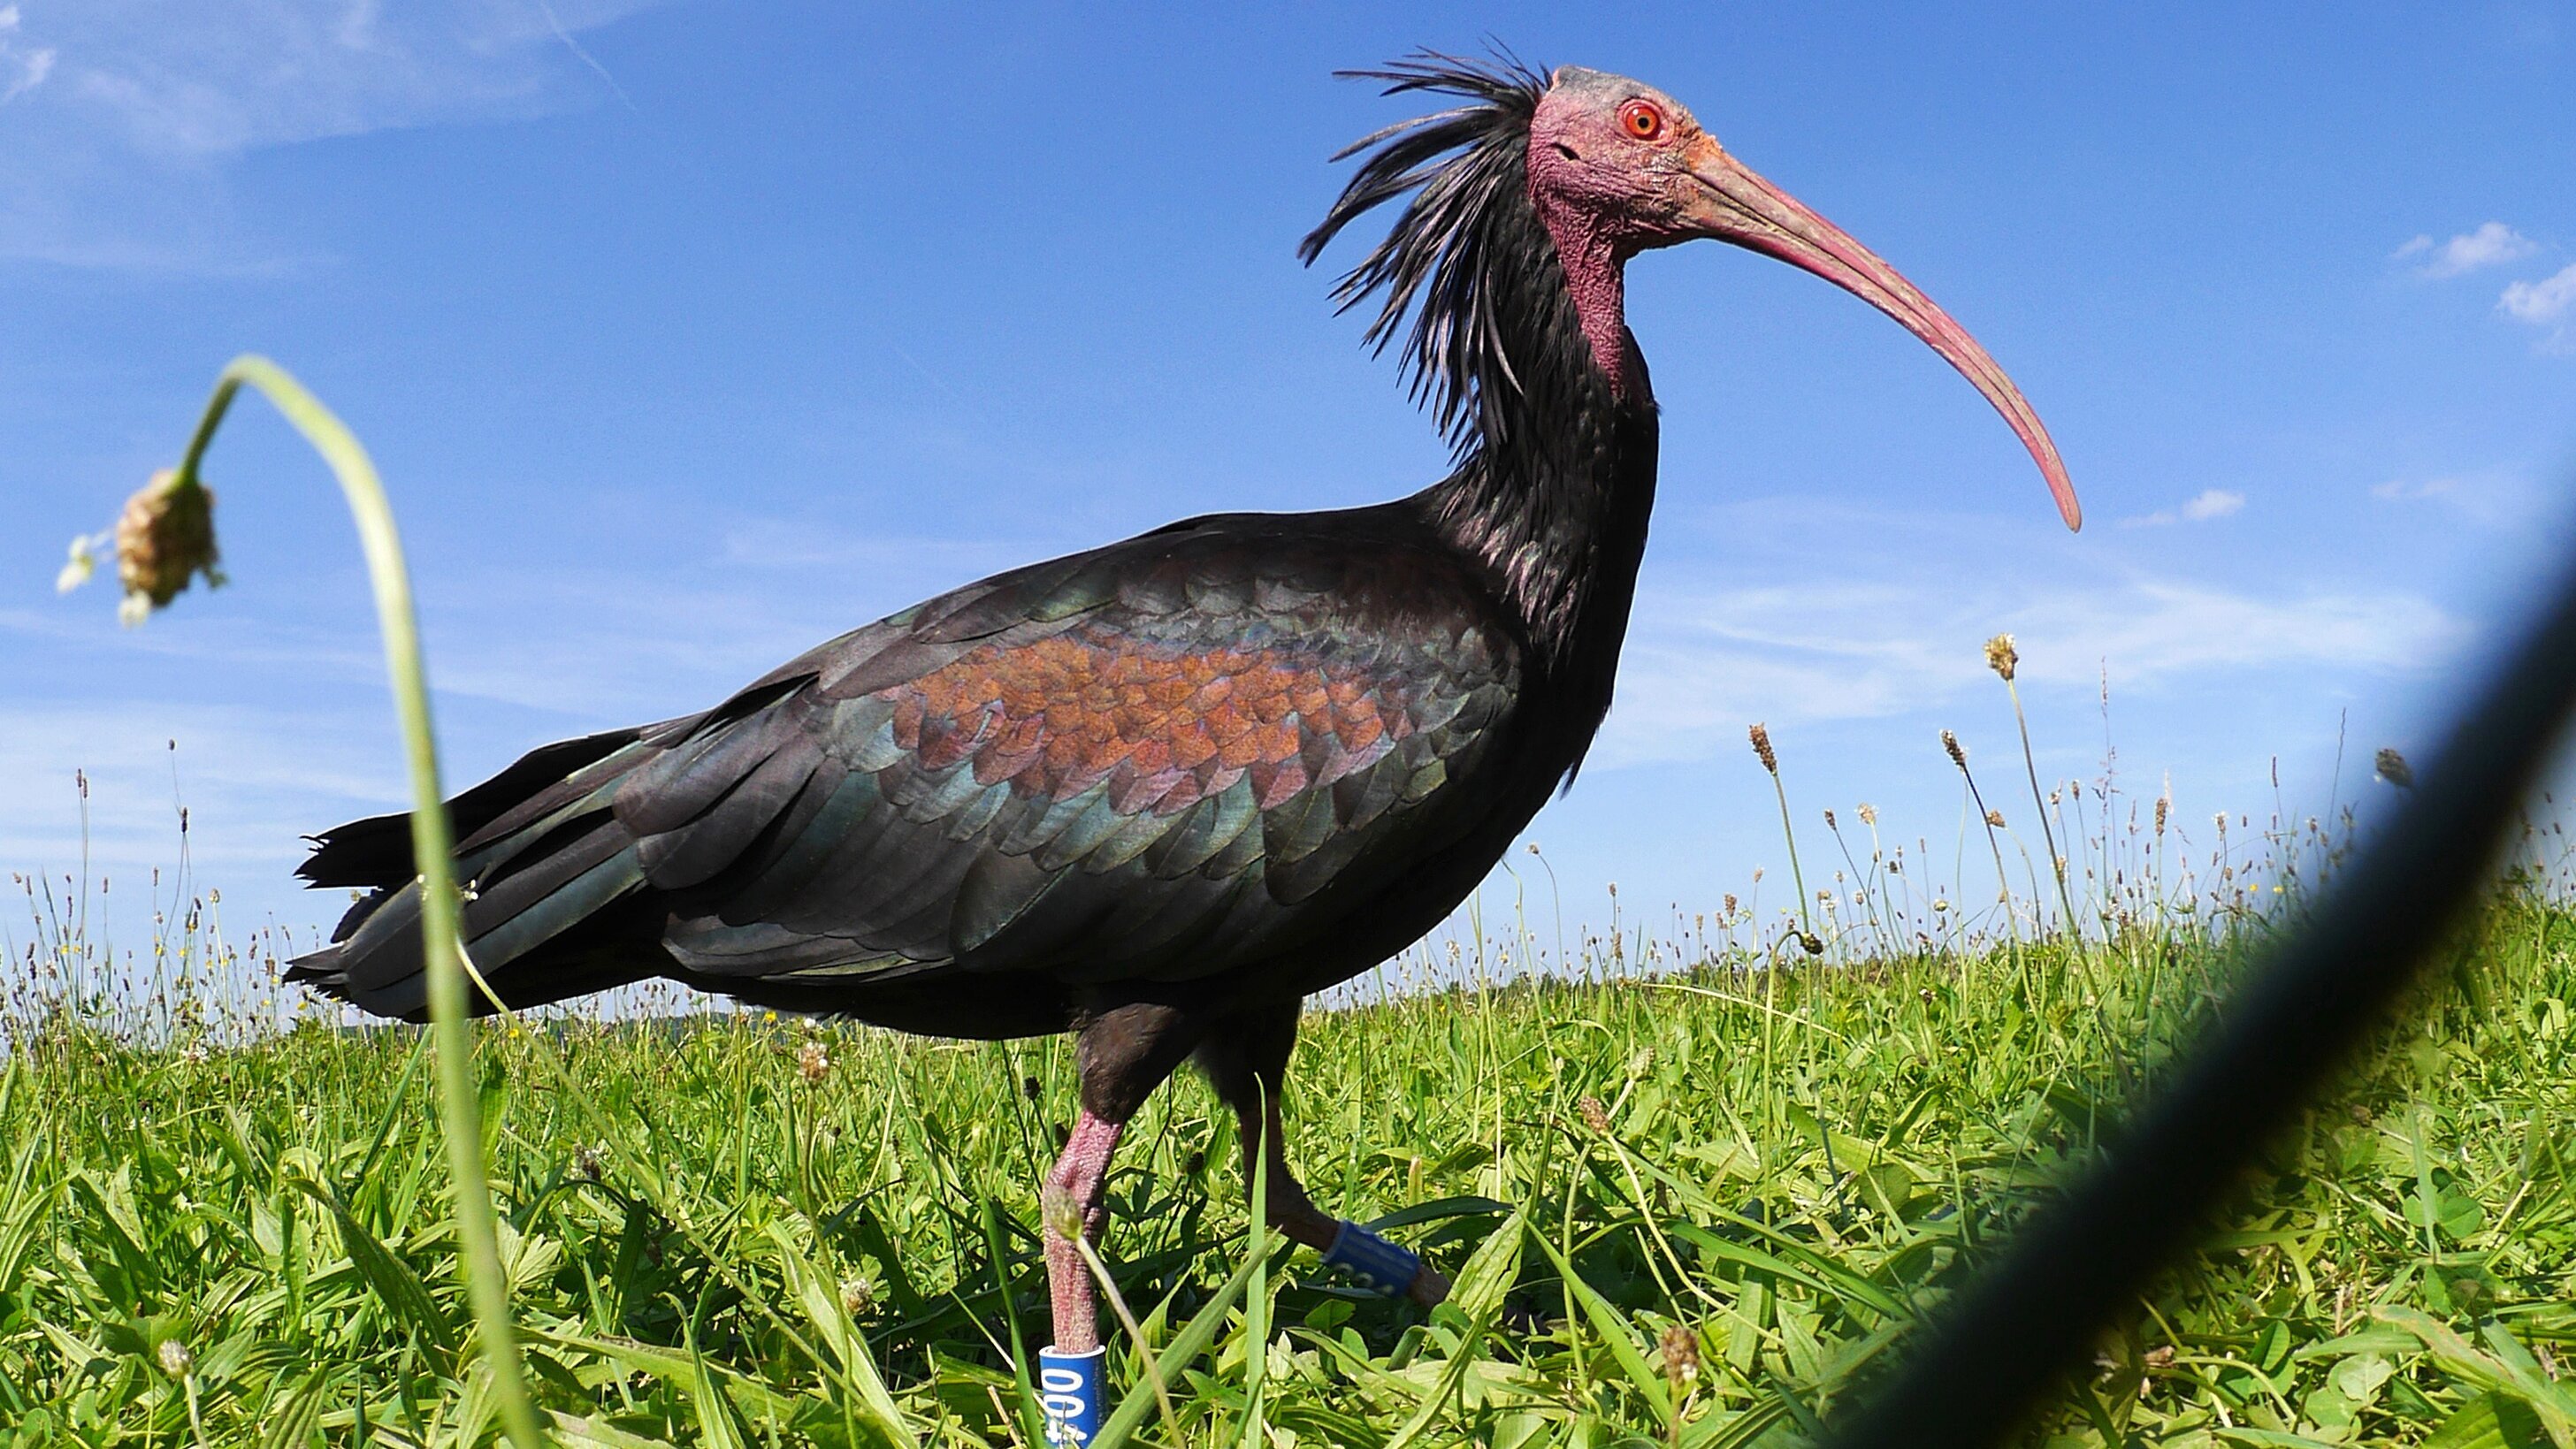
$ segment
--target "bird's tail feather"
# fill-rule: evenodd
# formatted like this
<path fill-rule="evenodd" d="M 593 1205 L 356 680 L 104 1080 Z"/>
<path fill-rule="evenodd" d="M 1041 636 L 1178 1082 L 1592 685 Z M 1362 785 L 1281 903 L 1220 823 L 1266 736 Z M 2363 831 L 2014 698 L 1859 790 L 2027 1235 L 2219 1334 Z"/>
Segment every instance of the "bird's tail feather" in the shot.
<path fill-rule="evenodd" d="M 645 978 L 666 965 L 631 921 L 646 883 L 634 840 L 609 811 L 609 800 L 627 774 L 652 756 L 667 725 L 612 732 L 541 748 L 449 803 L 458 842 L 457 874 L 464 891 L 463 935 L 476 970 L 503 1002 L 515 1008 L 555 1001 Z M 380 1015 L 422 1020 L 428 1011 L 421 947 L 421 902 L 406 814 L 360 820 L 326 833 L 298 873 L 316 885 L 373 886 L 341 920 L 330 946 L 292 961 L 285 977 Z M 477 1015 L 492 1009 L 478 990 L 471 995 Z"/>

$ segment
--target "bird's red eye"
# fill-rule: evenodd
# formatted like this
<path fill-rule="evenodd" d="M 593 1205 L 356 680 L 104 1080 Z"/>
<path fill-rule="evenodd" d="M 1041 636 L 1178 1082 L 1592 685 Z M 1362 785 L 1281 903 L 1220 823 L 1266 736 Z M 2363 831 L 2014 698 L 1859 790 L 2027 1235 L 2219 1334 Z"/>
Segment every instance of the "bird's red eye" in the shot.
<path fill-rule="evenodd" d="M 1659 108 L 1646 101 L 1632 100 L 1623 105 L 1619 113 L 1620 124 L 1625 132 L 1635 139 L 1651 141 L 1661 138 L 1665 130 L 1665 118 Z"/>

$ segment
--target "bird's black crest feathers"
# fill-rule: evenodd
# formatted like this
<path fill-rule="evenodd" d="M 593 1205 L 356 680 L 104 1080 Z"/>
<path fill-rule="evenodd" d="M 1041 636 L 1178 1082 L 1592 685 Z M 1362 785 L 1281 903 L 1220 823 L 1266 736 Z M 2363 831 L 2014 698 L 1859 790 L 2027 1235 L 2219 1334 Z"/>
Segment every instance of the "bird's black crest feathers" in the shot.
<path fill-rule="evenodd" d="M 1388 95 L 1422 92 L 1462 97 L 1470 103 L 1395 124 L 1362 138 L 1334 158 L 1366 157 L 1323 221 L 1300 244 L 1299 257 L 1310 264 L 1343 229 L 1378 205 L 1412 196 L 1384 239 L 1339 281 L 1333 295 L 1345 311 L 1380 297 L 1366 340 L 1381 352 L 1413 315 L 1401 354 L 1416 402 L 1428 401 L 1439 425 L 1461 455 L 1504 443 L 1511 418 L 1508 400 L 1523 391 L 1531 360 L 1513 356 L 1514 314 L 1526 309 L 1522 288 L 1537 269 L 1554 272 L 1553 245 L 1528 202 L 1526 153 L 1534 110 L 1547 87 L 1546 77 L 1500 49 L 1482 61 L 1422 51 L 1380 70 L 1342 72 L 1345 77 L 1383 81 Z"/>

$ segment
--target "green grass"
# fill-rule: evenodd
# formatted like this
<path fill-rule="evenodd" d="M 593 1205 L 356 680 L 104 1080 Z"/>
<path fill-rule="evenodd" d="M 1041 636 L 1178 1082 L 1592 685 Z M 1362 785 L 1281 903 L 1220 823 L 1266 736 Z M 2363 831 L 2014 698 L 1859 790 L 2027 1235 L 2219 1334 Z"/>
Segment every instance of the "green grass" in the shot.
<path fill-rule="evenodd" d="M 1369 1004 L 1310 1016 L 1289 1088 L 1293 1157 L 1319 1202 L 1423 1249 L 1459 1286 L 1434 1314 L 1338 1289 L 1306 1253 L 1278 1249 L 1253 1276 L 1229 1119 L 1194 1079 L 1160 1093 L 1136 1124 L 1110 1183 L 1105 1260 L 1165 1368 L 1172 1418 L 1122 1340 L 1111 1372 L 1144 1444 L 1794 1444 L 2108 1130 L 2126 1099 L 2203 1024 L 2260 921 L 2230 910 L 2216 932 L 2165 911 L 2077 954 L 2058 944 L 1876 954 L 1900 907 L 1769 973 L 1733 930 L 1618 931 L 1581 949 L 1570 980 L 1427 990 L 1428 956 Z M 714 1445 L 1034 1442 L 1018 1372 L 1047 1327 L 1035 1183 L 1074 1101 L 1062 1043 L 940 1044 L 851 1027 L 736 1015 L 677 1026 L 568 1020 L 479 1028 L 484 1117 L 512 1284 L 539 1405 L 565 1442 Z M 413 1030 L 248 1032 L 188 1010 L 138 1017 L 65 1004 L 60 965 L 85 946 L 43 922 L 11 992 L 0 1100 L 0 1444 L 488 1443 L 499 1433 L 457 1278 L 442 1145 Z M 2209 1249 L 2100 1346 L 2100 1368 L 2035 1443 L 2576 1445 L 2576 1156 L 2576 916 L 2509 894 L 2423 1014 L 2305 1124 Z M 1471 944 L 1457 969 L 1501 964 Z"/>

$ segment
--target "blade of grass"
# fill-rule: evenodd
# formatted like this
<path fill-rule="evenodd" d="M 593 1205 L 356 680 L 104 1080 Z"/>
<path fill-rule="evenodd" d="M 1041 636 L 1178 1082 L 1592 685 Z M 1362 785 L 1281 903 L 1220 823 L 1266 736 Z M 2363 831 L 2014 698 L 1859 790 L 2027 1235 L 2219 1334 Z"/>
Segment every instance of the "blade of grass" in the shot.
<path fill-rule="evenodd" d="M 315 1370 L 289 1395 L 283 1405 L 273 1409 L 260 1442 L 263 1449 L 306 1449 L 318 1435 L 322 1397 L 328 1382 L 327 1370 Z"/>
<path fill-rule="evenodd" d="M 826 1346 L 838 1357 L 850 1383 L 854 1385 L 869 1416 L 891 1442 L 905 1449 L 917 1449 L 918 1441 L 905 1424 L 900 1411 L 883 1382 L 864 1339 L 837 1292 L 836 1288 L 797 1247 L 781 1222 L 772 1221 L 767 1229 L 793 1297 L 797 1300 Z"/>
<path fill-rule="evenodd" d="M 1168 1431 L 1178 1440 L 1180 1433 L 1176 1408 L 1169 1392 L 1168 1380 L 1162 1371 L 1144 1331 L 1087 1234 L 1078 1234 L 1071 1240 L 1131 1341 L 1137 1359 L 1152 1388 L 1153 1400 L 1160 1408 Z"/>
<path fill-rule="evenodd" d="M 1036 1407 L 1037 1395 L 1029 1374 L 1029 1356 L 1012 1293 L 1007 1268 L 1008 1258 L 999 1220 L 999 1207 L 990 1193 L 978 1193 L 978 1206 L 999 1308 L 1007 1326 L 1012 1370 L 1019 1392 L 1017 1402 L 1022 1431 L 1032 1444 L 1043 1442 L 1044 1420 Z"/>
<path fill-rule="evenodd" d="M 1230 1311 L 1249 1286 L 1256 1262 L 1248 1257 L 1218 1293 L 1192 1317 L 1149 1367 L 1157 1383 L 1176 1377 L 1213 1344 Z M 1089 1449 L 1121 1449 L 1150 1410 L 1154 1400 L 1131 1394 L 1113 1413 Z"/>
<path fill-rule="evenodd" d="M 1634 1388 L 1654 1412 L 1658 1425 L 1668 1430 L 1674 1420 L 1674 1409 L 1664 1377 L 1648 1363 L 1643 1349 L 1619 1312 L 1581 1277 L 1572 1264 L 1543 1234 L 1532 1233 L 1529 1238 L 1541 1248 L 1562 1276 L 1566 1286 Z"/>
<path fill-rule="evenodd" d="M 434 1302 L 420 1277 L 350 1213 L 334 1192 L 308 1179 L 295 1178 L 291 1185 L 329 1210 L 337 1224 L 344 1249 L 360 1273 L 393 1315 L 452 1357 L 458 1349 L 454 1328 Z"/>

